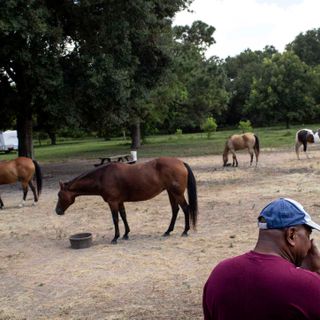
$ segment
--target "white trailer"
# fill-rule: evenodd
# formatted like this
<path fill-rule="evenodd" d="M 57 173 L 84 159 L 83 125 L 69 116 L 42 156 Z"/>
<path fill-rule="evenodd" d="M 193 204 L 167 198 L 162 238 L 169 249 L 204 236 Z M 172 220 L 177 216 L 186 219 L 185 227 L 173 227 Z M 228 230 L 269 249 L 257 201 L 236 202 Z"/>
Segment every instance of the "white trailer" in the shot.
<path fill-rule="evenodd" d="M 15 130 L 6 130 L 8 131 L 3 131 L 5 132 L 0 131 L 0 151 L 9 152 L 13 150 L 18 150 L 18 144 L 17 131 Z"/>

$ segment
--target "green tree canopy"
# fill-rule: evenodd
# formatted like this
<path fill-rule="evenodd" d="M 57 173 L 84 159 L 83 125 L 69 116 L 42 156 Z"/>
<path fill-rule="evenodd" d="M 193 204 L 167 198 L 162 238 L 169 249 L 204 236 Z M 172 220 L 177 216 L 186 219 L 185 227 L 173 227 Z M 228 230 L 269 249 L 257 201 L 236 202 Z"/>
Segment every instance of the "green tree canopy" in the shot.
<path fill-rule="evenodd" d="M 300 33 L 294 40 L 294 41 L 287 45 L 286 48 L 288 50 L 292 50 L 302 61 L 311 66 L 315 66 L 320 64 L 320 28 L 318 29 L 309 30 L 304 33 Z"/>
<path fill-rule="evenodd" d="M 247 114 L 252 115 L 251 119 L 255 118 L 258 125 L 267 125 L 285 121 L 287 128 L 294 121 L 305 121 L 310 120 L 315 117 L 319 110 L 315 103 L 311 85 L 314 81 L 311 69 L 292 52 L 287 52 L 274 54 L 271 58 L 265 58 L 262 65 L 262 72 L 260 77 L 254 79 L 249 99 L 246 104 L 246 110 Z"/>
<path fill-rule="evenodd" d="M 253 51 L 249 49 L 246 50 L 234 57 L 227 57 L 223 66 L 225 68 L 228 79 L 227 85 L 227 89 L 230 95 L 230 99 L 228 105 L 228 109 L 225 113 L 222 122 L 226 124 L 236 124 L 247 116 L 244 111 L 244 106 L 250 95 L 252 82 L 254 78 L 259 78 L 261 75 L 263 62 L 264 58 L 270 58 L 277 52 L 275 48 L 271 46 L 266 46 L 263 51 Z"/>
<path fill-rule="evenodd" d="M 64 55 L 67 43 L 65 38 L 62 24 L 58 22 L 56 7 L 53 2 L 42 2 L 31 0 L 25 1 L 17 0 L 0 1 L 0 40 L 1 44 L 0 53 L 0 91 L 6 91 L 6 95 L 1 93 L 0 97 L 4 112 L 12 113 L 16 117 L 19 141 L 19 154 L 32 156 L 32 124 L 33 116 L 42 105 L 43 101 L 49 100 L 54 101 L 57 93 L 63 84 L 63 74 L 60 67 L 60 57 Z"/>
<path fill-rule="evenodd" d="M 175 132 L 176 128 L 181 128 L 185 131 L 200 127 L 204 119 L 210 116 L 215 116 L 221 113 L 225 108 L 228 96 L 224 86 L 226 80 L 223 68 L 221 66 L 221 62 L 218 58 L 214 57 L 207 59 L 204 54 L 206 49 L 215 42 L 213 36 L 214 28 L 200 21 L 196 21 L 190 26 L 175 26 L 173 30 L 175 41 L 172 52 L 173 60 L 171 71 L 167 85 L 171 93 L 171 100 L 167 101 L 168 109 L 168 113 L 164 122 L 164 127 L 171 132 Z"/>
<path fill-rule="evenodd" d="M 191 0 L 139 0 L 135 1 L 115 0 L 106 0 L 62 1 L 8 0 L 0 3 L 0 39 L 2 45 L 0 49 L 0 90 L 9 89 L 8 93 L 0 95 L 2 105 L 8 107 L 17 119 L 19 142 L 19 154 L 32 156 L 32 129 L 34 117 L 38 115 L 43 119 L 48 119 L 48 124 L 58 122 L 62 112 L 79 114 L 82 122 L 93 127 L 97 124 L 114 122 L 132 124 L 139 123 L 145 112 L 145 105 L 151 90 L 155 88 L 164 71 L 170 63 L 170 57 L 167 51 L 165 34 L 171 30 L 171 20 L 175 13 L 190 4 Z"/>

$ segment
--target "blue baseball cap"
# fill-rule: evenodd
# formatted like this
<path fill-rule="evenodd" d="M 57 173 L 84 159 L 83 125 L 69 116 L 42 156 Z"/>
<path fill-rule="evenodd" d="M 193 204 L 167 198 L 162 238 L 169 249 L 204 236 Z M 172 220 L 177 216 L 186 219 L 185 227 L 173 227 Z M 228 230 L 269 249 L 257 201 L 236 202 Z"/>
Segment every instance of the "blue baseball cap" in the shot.
<path fill-rule="evenodd" d="M 313 222 L 310 216 L 304 209 L 302 205 L 298 202 L 294 200 L 287 198 L 280 198 L 273 201 L 264 208 L 260 213 L 258 220 L 258 225 L 260 229 L 279 229 L 297 225 L 307 225 L 312 228 L 320 231 L 320 227 L 317 223 Z"/>

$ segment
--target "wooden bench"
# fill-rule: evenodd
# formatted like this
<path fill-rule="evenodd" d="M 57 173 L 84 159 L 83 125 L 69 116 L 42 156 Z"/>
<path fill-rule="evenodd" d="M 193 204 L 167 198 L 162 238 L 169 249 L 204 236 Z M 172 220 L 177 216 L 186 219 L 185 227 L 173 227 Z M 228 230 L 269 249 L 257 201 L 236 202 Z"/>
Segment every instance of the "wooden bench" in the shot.
<path fill-rule="evenodd" d="M 131 154 L 125 154 L 123 155 L 117 155 L 105 157 L 98 158 L 100 159 L 100 163 L 96 164 L 93 165 L 96 167 L 102 165 L 106 162 L 106 163 L 115 162 L 122 162 L 131 164 L 136 162 L 135 160 L 134 162 Z"/>

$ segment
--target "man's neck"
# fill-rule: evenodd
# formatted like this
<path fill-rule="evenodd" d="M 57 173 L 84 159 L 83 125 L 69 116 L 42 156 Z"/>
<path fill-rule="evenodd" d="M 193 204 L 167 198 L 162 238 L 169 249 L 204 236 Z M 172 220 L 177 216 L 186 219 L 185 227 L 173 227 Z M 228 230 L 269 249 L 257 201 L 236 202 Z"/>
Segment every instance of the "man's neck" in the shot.
<path fill-rule="evenodd" d="M 260 231 L 258 240 L 256 245 L 253 251 L 256 252 L 264 254 L 268 254 L 278 256 L 294 264 L 294 260 L 290 253 L 290 252 L 284 243 L 283 237 L 281 234 L 281 230 L 266 230 L 264 231 Z"/>

